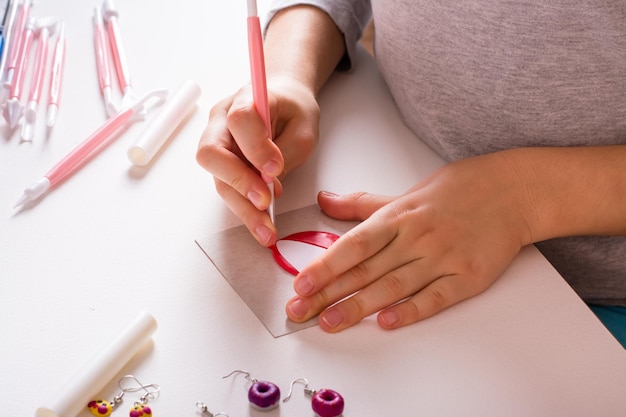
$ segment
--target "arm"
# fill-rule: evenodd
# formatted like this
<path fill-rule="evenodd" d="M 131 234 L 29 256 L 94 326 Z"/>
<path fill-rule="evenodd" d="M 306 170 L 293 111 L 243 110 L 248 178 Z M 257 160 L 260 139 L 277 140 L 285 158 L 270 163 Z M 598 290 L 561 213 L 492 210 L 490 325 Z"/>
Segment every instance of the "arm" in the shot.
<path fill-rule="evenodd" d="M 562 148 L 525 148 L 503 152 L 509 162 L 512 171 L 519 172 L 520 184 L 526 191 L 520 197 L 520 207 L 524 208 L 529 226 L 530 236 L 525 243 L 532 243 L 556 237 L 587 235 L 626 235 L 626 145 L 610 146 Z"/>
<path fill-rule="evenodd" d="M 343 36 L 335 24 L 326 13 L 316 7 L 303 5 L 288 8 L 279 12 L 272 20 L 266 32 L 265 45 L 268 78 L 284 76 L 290 77 L 296 80 L 316 95 L 335 69 L 345 52 L 345 45 Z"/>

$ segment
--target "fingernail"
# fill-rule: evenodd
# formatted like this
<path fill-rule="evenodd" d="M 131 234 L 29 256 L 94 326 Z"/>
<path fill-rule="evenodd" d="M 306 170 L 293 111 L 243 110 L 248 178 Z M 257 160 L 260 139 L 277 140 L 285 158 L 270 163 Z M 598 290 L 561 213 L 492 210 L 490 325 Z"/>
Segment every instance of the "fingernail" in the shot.
<path fill-rule="evenodd" d="M 302 296 L 308 296 L 313 291 L 314 285 L 312 281 L 308 276 L 305 275 L 300 277 L 296 280 L 294 284 L 294 288 L 297 293 Z"/>
<path fill-rule="evenodd" d="M 344 318 L 342 313 L 336 309 L 332 309 L 327 311 L 321 316 L 321 319 L 328 327 L 332 328 L 336 327 L 343 322 Z"/>
<path fill-rule="evenodd" d="M 265 174 L 271 177 L 277 177 L 281 174 L 280 169 L 280 165 L 277 161 L 273 160 L 269 160 L 264 166 L 263 164 L 262 170 Z"/>
<path fill-rule="evenodd" d="M 250 191 L 247 195 L 248 200 L 252 202 L 255 207 L 260 210 L 261 210 L 261 203 L 262 199 L 260 194 L 254 191 Z"/>
<path fill-rule="evenodd" d="M 331 198 L 335 198 L 339 196 L 338 194 L 328 191 L 321 191 L 320 194 L 326 197 Z"/>
<path fill-rule="evenodd" d="M 256 235 L 260 242 L 265 245 L 269 244 L 270 239 L 272 234 L 269 228 L 264 225 L 259 225 L 255 230 Z"/>
<path fill-rule="evenodd" d="M 392 310 L 388 310 L 390 311 L 385 311 L 380 314 L 380 318 L 383 323 L 387 326 L 392 326 L 399 322 L 399 317 L 396 311 Z"/>
<path fill-rule="evenodd" d="M 301 318 L 305 316 L 308 312 L 309 308 L 309 303 L 304 300 L 300 298 L 296 298 L 289 303 L 287 307 L 293 317 L 297 318 Z"/>

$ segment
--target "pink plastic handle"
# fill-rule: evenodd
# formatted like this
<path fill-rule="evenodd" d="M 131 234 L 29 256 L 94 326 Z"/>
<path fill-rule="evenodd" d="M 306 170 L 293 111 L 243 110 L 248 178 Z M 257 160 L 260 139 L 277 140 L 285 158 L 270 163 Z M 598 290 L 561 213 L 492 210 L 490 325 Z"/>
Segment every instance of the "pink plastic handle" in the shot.
<path fill-rule="evenodd" d="M 117 75 L 120 87 L 124 91 L 127 87 L 131 86 L 130 72 L 126 57 L 124 48 L 122 43 L 121 32 L 116 18 L 110 18 L 107 23 L 108 33 Z"/>
<path fill-rule="evenodd" d="M 12 29 L 11 43 L 9 44 L 8 61 L 7 69 L 13 69 L 17 66 L 19 52 L 20 52 L 23 40 L 23 31 L 30 14 L 30 2 L 26 1 L 19 8 L 18 16 Z"/>
<path fill-rule="evenodd" d="M 65 48 L 66 42 L 63 28 L 61 28 L 55 47 L 51 71 L 51 77 L 49 89 L 49 104 L 59 105 L 60 97 L 62 87 L 63 71 L 65 59 Z"/>
<path fill-rule="evenodd" d="M 40 36 L 36 58 L 35 67 L 33 74 L 34 79 L 29 96 L 29 101 L 39 102 L 43 88 L 45 72 L 47 62 L 49 38 L 49 32 L 45 29 Z"/>
<path fill-rule="evenodd" d="M 101 146 L 129 121 L 135 112 L 134 108 L 130 107 L 110 118 L 99 128 L 61 160 L 45 175 L 53 186 L 57 184 L 76 170 L 97 150 L 104 149 Z"/>
<path fill-rule="evenodd" d="M 265 125 L 269 139 L 272 139 L 272 135 L 271 122 L 268 99 L 268 94 L 266 82 L 266 75 L 262 35 L 258 16 L 248 16 L 247 21 L 249 56 L 251 71 L 251 80 L 252 84 L 254 105 Z"/>
<path fill-rule="evenodd" d="M 32 29 L 25 29 L 23 34 L 22 43 L 18 56 L 18 60 L 15 69 L 14 77 L 13 79 L 10 97 L 20 99 L 22 92 L 25 77 L 27 60 L 31 47 L 34 34 Z"/>
<path fill-rule="evenodd" d="M 111 87 L 111 76 L 109 59 L 106 47 L 106 37 L 103 24 L 101 23 L 96 23 L 94 30 L 94 40 L 96 57 L 97 71 L 99 79 L 99 83 L 101 91 L 104 91 L 106 88 Z"/>

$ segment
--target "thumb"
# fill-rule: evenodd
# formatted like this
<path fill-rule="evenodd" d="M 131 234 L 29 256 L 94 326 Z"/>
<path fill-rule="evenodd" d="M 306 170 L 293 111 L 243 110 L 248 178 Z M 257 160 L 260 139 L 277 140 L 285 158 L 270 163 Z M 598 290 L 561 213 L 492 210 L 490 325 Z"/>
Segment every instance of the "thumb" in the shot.
<path fill-rule="evenodd" d="M 357 220 L 361 221 L 369 218 L 372 214 L 383 206 L 394 200 L 394 197 L 376 195 L 363 192 L 359 192 L 343 195 L 339 195 L 325 191 L 321 191 L 318 195 L 318 203 L 323 212 L 331 217 L 342 220 Z"/>

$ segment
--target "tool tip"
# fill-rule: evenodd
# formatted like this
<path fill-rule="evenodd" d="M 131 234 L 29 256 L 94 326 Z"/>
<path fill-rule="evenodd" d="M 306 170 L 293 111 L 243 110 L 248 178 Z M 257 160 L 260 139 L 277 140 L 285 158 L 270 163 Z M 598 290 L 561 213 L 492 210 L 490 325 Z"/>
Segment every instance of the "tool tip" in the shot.
<path fill-rule="evenodd" d="M 20 102 L 15 98 L 10 98 L 6 103 L 4 110 L 4 114 L 5 118 L 11 129 L 16 127 L 23 113 L 23 108 Z"/>
<path fill-rule="evenodd" d="M 30 200 L 29 196 L 25 194 L 23 194 L 16 203 L 15 205 L 14 203 L 13 209 L 17 209 L 17 208 L 21 207 Z"/>
<path fill-rule="evenodd" d="M 58 110 L 58 106 L 52 104 L 48 106 L 47 117 L 47 126 L 50 130 L 55 124 L 57 119 Z"/>

